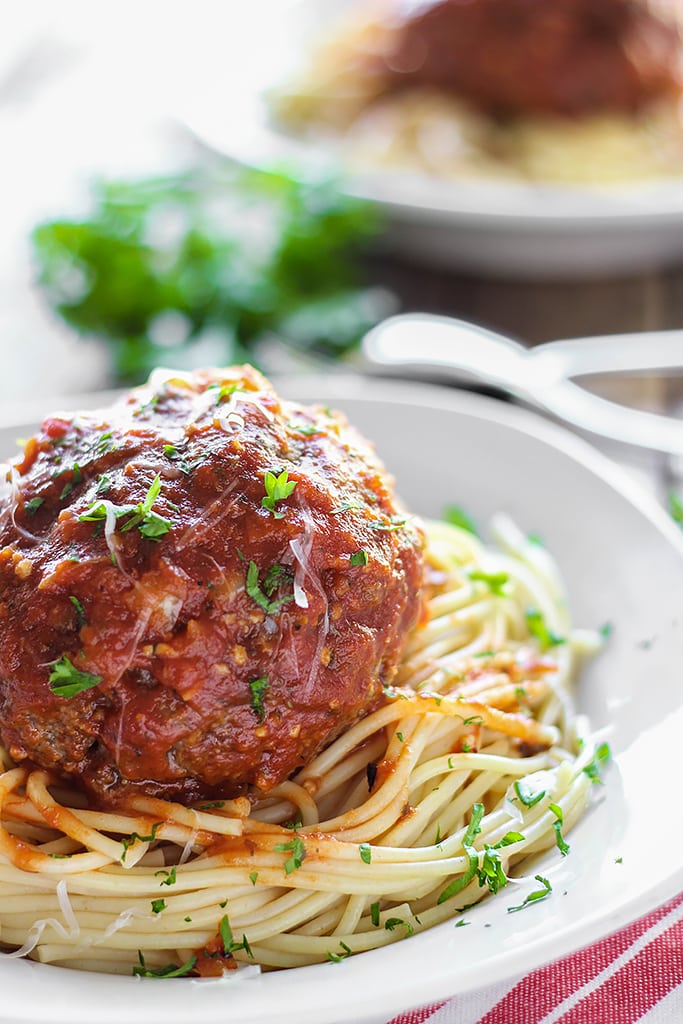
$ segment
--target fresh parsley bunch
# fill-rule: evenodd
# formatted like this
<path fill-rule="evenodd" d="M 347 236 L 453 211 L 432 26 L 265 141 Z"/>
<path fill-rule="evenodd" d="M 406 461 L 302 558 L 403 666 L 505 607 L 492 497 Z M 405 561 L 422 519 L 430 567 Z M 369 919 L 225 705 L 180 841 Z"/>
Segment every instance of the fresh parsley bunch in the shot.
<path fill-rule="evenodd" d="M 354 256 L 378 231 L 377 217 L 368 205 L 344 195 L 330 182 L 302 183 L 282 173 L 267 173 L 222 164 L 168 177 L 128 182 L 96 182 L 91 213 L 83 220 L 58 220 L 38 226 L 32 233 L 38 280 L 56 312 L 83 336 L 103 338 L 110 344 L 115 377 L 131 384 L 144 379 L 156 364 L 184 367 L 258 359 L 259 343 L 274 337 L 306 355 L 336 358 L 352 350 L 362 334 L 385 313 L 384 300 L 375 290 L 360 288 Z"/>

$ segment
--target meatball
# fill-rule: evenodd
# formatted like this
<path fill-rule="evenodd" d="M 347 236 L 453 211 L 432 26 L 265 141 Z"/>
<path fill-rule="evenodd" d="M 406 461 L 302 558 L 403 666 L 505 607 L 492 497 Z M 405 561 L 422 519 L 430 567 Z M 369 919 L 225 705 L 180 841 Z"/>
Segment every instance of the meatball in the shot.
<path fill-rule="evenodd" d="M 0 508 L 0 736 L 16 762 L 30 761 L 74 782 L 107 806 L 139 793 L 189 801 L 237 794 L 250 785 L 267 792 L 383 700 L 383 687 L 394 676 L 408 633 L 422 615 L 423 536 L 419 523 L 397 505 L 391 483 L 371 448 L 337 413 L 280 400 L 271 385 L 250 366 L 154 379 L 106 411 L 48 418 L 9 469 Z"/>
<path fill-rule="evenodd" d="M 632 114 L 653 101 L 678 93 L 681 87 L 680 28 L 671 6 L 646 0 L 464 0 L 441 0 L 419 3 L 398 3 L 394 39 L 373 73 L 386 76 L 387 90 L 424 85 L 459 95 L 493 116 L 543 115 L 576 116 L 605 111 Z"/>

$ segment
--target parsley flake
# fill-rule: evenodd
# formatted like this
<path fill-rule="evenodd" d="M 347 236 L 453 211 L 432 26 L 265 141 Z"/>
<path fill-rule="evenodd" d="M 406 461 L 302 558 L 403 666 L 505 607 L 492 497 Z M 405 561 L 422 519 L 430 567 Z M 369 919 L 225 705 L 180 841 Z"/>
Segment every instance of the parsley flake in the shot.
<path fill-rule="evenodd" d="M 155 978 L 169 978 L 187 976 L 194 968 L 197 961 L 196 955 L 194 955 L 180 967 L 175 964 L 169 964 L 163 967 L 154 969 L 147 968 L 145 962 L 142 952 L 138 950 L 139 966 L 134 966 L 132 970 L 133 975 L 142 977 Z"/>
<path fill-rule="evenodd" d="M 566 643 L 566 638 L 560 637 L 548 628 L 543 615 L 538 609 L 532 608 L 527 608 L 525 615 L 527 626 L 531 635 L 536 638 L 539 644 L 541 651 L 545 651 L 552 647 Z"/>
<path fill-rule="evenodd" d="M 30 516 L 33 516 L 44 503 L 45 499 L 41 497 L 34 497 L 24 504 L 25 509 Z"/>
<path fill-rule="evenodd" d="M 50 663 L 52 670 L 49 676 L 49 686 L 54 695 L 69 699 L 80 693 L 96 686 L 102 682 L 102 677 L 89 672 L 77 669 L 66 655 L 62 655 L 60 658 Z"/>
<path fill-rule="evenodd" d="M 538 890 L 533 891 L 527 895 L 521 904 L 507 908 L 508 913 L 516 912 L 526 907 L 532 903 L 537 902 L 547 897 L 552 891 L 552 887 L 547 878 L 538 874 L 534 876 L 536 880 L 540 882 L 543 888 Z"/>
<path fill-rule="evenodd" d="M 268 678 L 264 675 L 249 682 L 249 686 L 251 694 L 251 707 L 257 717 L 257 722 L 260 724 L 265 720 L 266 714 L 263 701 L 266 693 L 269 688 Z"/>
<path fill-rule="evenodd" d="M 301 867 L 303 861 L 306 856 L 306 850 L 302 839 L 297 835 L 292 840 L 287 843 L 279 843 L 274 846 L 275 852 L 291 852 L 292 855 L 285 861 L 284 866 L 286 874 L 290 874 Z"/>
<path fill-rule="evenodd" d="M 273 514 L 274 518 L 279 519 L 284 517 L 284 512 L 276 511 L 275 507 L 277 503 L 284 500 L 291 495 L 298 482 L 288 480 L 288 471 L 284 470 L 277 476 L 270 471 L 266 471 L 264 478 L 264 487 L 267 495 L 261 499 L 261 506 L 269 511 Z"/>

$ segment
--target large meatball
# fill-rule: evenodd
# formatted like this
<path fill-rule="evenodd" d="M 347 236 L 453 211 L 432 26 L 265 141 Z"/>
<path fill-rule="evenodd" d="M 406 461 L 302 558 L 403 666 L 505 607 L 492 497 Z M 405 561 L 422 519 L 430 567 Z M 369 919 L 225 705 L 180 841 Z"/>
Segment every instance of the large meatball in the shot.
<path fill-rule="evenodd" d="M 542 114 L 569 116 L 608 111 L 632 113 L 655 100 L 681 91 L 681 42 L 679 25 L 672 12 L 681 9 L 677 0 L 555 0 L 403 0 L 396 5 L 394 36 L 374 74 L 386 76 L 388 89 L 426 85 L 464 97 L 494 116 Z"/>
<path fill-rule="evenodd" d="M 389 479 L 368 444 L 337 413 L 281 401 L 269 383 L 249 366 L 165 378 L 135 391 L 110 410 L 47 419 L 9 470 L 0 512 L 0 735 L 15 761 L 28 760 L 75 781 L 106 804 L 137 792 L 187 800 L 235 794 L 250 784 L 267 791 L 313 757 L 328 742 L 382 700 L 382 688 L 394 675 L 407 634 L 421 614 L 422 534 L 418 524 L 397 506 Z"/>

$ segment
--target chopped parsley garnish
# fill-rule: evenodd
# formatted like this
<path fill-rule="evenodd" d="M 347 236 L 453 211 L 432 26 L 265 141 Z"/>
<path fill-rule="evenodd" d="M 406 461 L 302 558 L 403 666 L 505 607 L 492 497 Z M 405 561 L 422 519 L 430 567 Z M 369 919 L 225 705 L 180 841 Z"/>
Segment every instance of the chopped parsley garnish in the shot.
<path fill-rule="evenodd" d="M 531 635 L 536 638 L 539 644 L 541 651 L 545 651 L 552 647 L 566 643 L 566 638 L 560 637 L 548 628 L 543 615 L 538 609 L 532 608 L 527 608 L 525 615 L 527 626 Z"/>
<path fill-rule="evenodd" d="M 255 871 L 250 873 L 249 877 L 252 884 L 253 885 L 255 886 L 258 878 L 258 873 L 259 872 Z"/>
<path fill-rule="evenodd" d="M 683 527 L 683 500 L 674 492 L 670 492 L 668 500 L 670 514 L 674 521 Z"/>
<path fill-rule="evenodd" d="M 263 701 L 266 693 L 269 688 L 268 678 L 264 675 L 249 682 L 249 686 L 251 694 L 251 707 L 256 715 L 259 724 L 265 720 L 266 714 Z"/>
<path fill-rule="evenodd" d="M 368 563 L 368 555 L 366 551 L 361 549 L 350 555 L 350 566 L 366 566 Z"/>
<path fill-rule="evenodd" d="M 163 869 L 155 872 L 155 877 L 165 876 L 160 883 L 160 885 L 171 886 L 175 884 L 177 880 L 176 871 L 176 867 L 174 864 L 169 872 Z"/>
<path fill-rule="evenodd" d="M 380 902 L 373 902 L 370 907 L 371 923 L 372 921 L 373 926 L 378 927 L 380 923 Z"/>
<path fill-rule="evenodd" d="M 379 531 L 391 532 L 401 529 L 406 525 L 407 519 L 396 515 L 392 515 L 387 523 L 375 521 L 368 524 L 369 528 Z"/>
<path fill-rule="evenodd" d="M 614 627 L 612 623 L 608 621 L 603 624 L 599 629 L 599 635 L 605 640 L 612 634 Z"/>
<path fill-rule="evenodd" d="M 611 750 L 607 742 L 602 742 L 596 748 L 595 753 L 592 759 L 583 769 L 594 784 L 602 784 L 602 772 L 607 766 L 611 759 Z"/>
<path fill-rule="evenodd" d="M 292 421 L 288 421 L 287 426 L 291 429 L 304 436 L 312 436 L 321 432 L 322 428 L 317 426 L 314 424 Z"/>
<path fill-rule="evenodd" d="M 95 495 L 101 495 L 107 492 L 111 487 L 111 480 L 106 474 L 102 474 L 98 477 L 97 484 Z"/>
<path fill-rule="evenodd" d="M 216 382 L 208 385 L 206 391 L 217 390 L 216 404 L 220 404 L 227 398 L 231 397 L 236 391 L 243 390 L 238 382 L 234 381 L 232 382 L 224 383 Z"/>
<path fill-rule="evenodd" d="M 41 497 L 34 497 L 25 503 L 25 508 L 27 512 L 32 517 L 44 503 L 45 499 Z"/>
<path fill-rule="evenodd" d="M 449 524 L 455 526 L 476 536 L 479 536 L 478 530 L 473 520 L 460 506 L 450 505 L 444 511 L 443 518 Z"/>
<path fill-rule="evenodd" d="M 484 815 L 484 805 L 476 802 L 473 806 L 469 825 L 463 838 L 463 847 L 468 858 L 468 867 L 463 875 L 455 879 L 442 891 L 437 900 L 437 905 L 442 904 L 466 887 L 474 878 L 477 874 L 479 863 L 478 853 L 473 847 L 474 840 L 481 830 L 481 822 Z"/>
<path fill-rule="evenodd" d="M 285 861 L 284 866 L 286 874 L 290 874 L 301 867 L 302 863 L 306 856 L 306 850 L 302 839 L 297 835 L 287 843 L 279 843 L 274 846 L 275 852 L 291 852 L 291 856 Z"/>
<path fill-rule="evenodd" d="M 546 790 L 535 791 L 531 790 L 525 780 L 516 780 L 513 787 L 519 799 L 524 806 L 528 807 L 532 807 L 540 801 L 546 794 Z"/>
<path fill-rule="evenodd" d="M 284 517 L 284 512 L 276 511 L 275 507 L 277 503 L 286 499 L 294 490 L 298 482 L 288 480 L 288 471 L 284 470 L 277 476 L 273 473 L 267 470 L 264 476 L 264 486 L 266 494 L 261 501 L 261 506 L 271 512 L 275 518 L 279 519 Z"/>
<path fill-rule="evenodd" d="M 60 658 L 50 663 L 52 670 L 49 676 L 49 685 L 53 694 L 69 699 L 80 693 L 96 686 L 102 682 L 102 677 L 89 672 L 77 669 L 66 655 L 62 655 Z"/>
<path fill-rule="evenodd" d="M 143 836 L 133 830 L 129 837 L 122 838 L 122 843 L 123 851 L 121 861 L 125 861 L 126 855 L 128 851 L 136 842 L 149 843 L 154 842 L 158 830 L 163 823 L 157 822 L 152 825 L 151 834 Z"/>
<path fill-rule="evenodd" d="M 543 547 L 544 543 L 541 537 L 536 533 L 528 533 L 527 536 L 527 542 L 536 546 Z"/>
<path fill-rule="evenodd" d="M 471 581 L 479 581 L 485 583 L 493 595 L 497 596 L 505 596 L 507 592 L 504 587 L 509 581 L 509 576 L 507 572 L 491 573 L 478 570 L 467 573 Z"/>
<path fill-rule="evenodd" d="M 234 939 L 228 916 L 224 915 L 219 924 L 219 932 L 223 945 L 224 955 L 229 956 L 239 950 L 244 950 L 249 957 L 253 959 L 253 954 L 247 939 L 243 933 L 242 942 L 236 942 Z"/>
<path fill-rule="evenodd" d="M 370 844 L 366 843 L 361 843 L 359 846 L 359 854 L 362 861 L 366 864 L 371 864 L 372 852 Z"/>
<path fill-rule="evenodd" d="M 347 500 L 342 502 L 337 506 L 332 509 L 330 514 L 339 514 L 345 511 L 360 510 L 364 507 L 362 503 L 351 500 Z"/>
<path fill-rule="evenodd" d="M 385 930 L 392 931 L 399 927 L 405 927 L 406 931 L 406 938 L 414 934 L 414 928 L 411 923 L 401 918 L 392 917 L 385 920 Z"/>
<path fill-rule="evenodd" d="M 134 976 L 138 976 L 152 978 L 170 978 L 186 976 L 194 969 L 197 961 L 196 955 L 193 955 L 187 962 L 180 966 L 173 964 L 169 964 L 163 967 L 154 969 L 147 968 L 145 962 L 142 952 L 138 950 L 139 966 L 134 966 L 132 970 Z"/>
<path fill-rule="evenodd" d="M 108 508 L 112 509 L 116 518 L 129 517 L 121 528 L 121 534 L 136 527 L 143 538 L 156 541 L 169 532 L 173 525 L 171 521 L 153 511 L 152 507 L 160 494 L 161 486 L 161 477 L 157 474 L 149 488 L 144 499 L 136 505 L 116 506 L 103 501 L 95 502 L 79 517 L 79 521 L 88 521 L 101 522 L 107 519 Z"/>
<path fill-rule="evenodd" d="M 326 951 L 326 957 L 328 961 L 336 963 L 343 961 L 352 955 L 352 951 L 347 944 L 340 940 L 339 944 L 342 951 L 341 953 L 337 953 L 329 951 Z"/>
<path fill-rule="evenodd" d="M 104 432 L 95 443 L 95 450 L 98 455 L 103 455 L 114 450 L 114 445 L 112 440 L 113 436 L 112 431 Z"/>
<path fill-rule="evenodd" d="M 169 460 L 175 463 L 180 471 L 186 476 L 209 458 L 208 453 L 201 453 L 191 460 L 182 457 L 181 453 L 176 446 L 168 444 L 163 447 L 164 454 Z"/>
<path fill-rule="evenodd" d="M 151 901 L 152 912 L 155 914 L 161 913 L 167 906 L 166 902 L 163 898 L 159 898 Z"/>
<path fill-rule="evenodd" d="M 552 887 L 547 878 L 538 874 L 534 876 L 536 880 L 540 882 L 543 888 L 533 891 L 527 895 L 521 904 L 507 908 L 508 913 L 519 911 L 532 903 L 537 902 L 547 897 L 552 891 Z"/>
<path fill-rule="evenodd" d="M 558 804 L 550 803 L 549 808 L 555 815 L 555 820 L 553 826 L 556 836 L 556 844 L 562 855 L 565 856 L 569 853 L 570 848 L 562 835 L 563 815 L 562 809 Z"/>
<path fill-rule="evenodd" d="M 248 566 L 245 585 L 246 593 L 264 610 L 267 615 L 271 615 L 278 611 L 280 607 L 294 599 L 293 593 L 274 599 L 270 599 L 280 582 L 285 580 L 290 581 L 291 577 L 282 566 L 271 566 L 266 575 L 264 582 L 264 589 L 262 590 L 259 581 L 259 570 L 255 562 L 250 561 Z M 279 570 L 277 577 L 272 574 L 274 569 Z"/>
<path fill-rule="evenodd" d="M 78 483 L 82 482 L 82 473 L 78 463 L 74 463 L 71 471 L 72 473 L 72 480 L 66 483 L 60 495 L 60 501 L 67 497 Z M 66 470 L 62 472 L 68 472 Z"/>
<path fill-rule="evenodd" d="M 491 893 L 495 894 L 503 887 L 507 885 L 507 877 L 505 874 L 500 856 L 495 846 L 486 845 L 483 857 L 480 865 L 477 870 L 477 874 L 480 887 L 487 885 Z"/>
<path fill-rule="evenodd" d="M 77 618 L 77 624 L 80 629 L 86 622 L 85 612 L 82 604 L 76 596 L 70 594 L 69 600 L 76 610 Z"/>
<path fill-rule="evenodd" d="M 223 808 L 225 805 L 225 801 L 220 800 L 216 801 L 213 801 L 199 805 L 194 809 L 201 811 L 210 811 L 210 810 Z"/>

